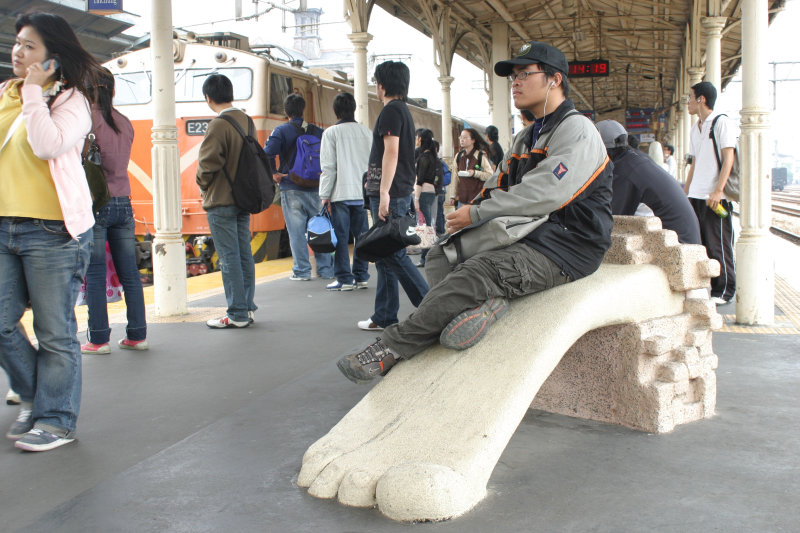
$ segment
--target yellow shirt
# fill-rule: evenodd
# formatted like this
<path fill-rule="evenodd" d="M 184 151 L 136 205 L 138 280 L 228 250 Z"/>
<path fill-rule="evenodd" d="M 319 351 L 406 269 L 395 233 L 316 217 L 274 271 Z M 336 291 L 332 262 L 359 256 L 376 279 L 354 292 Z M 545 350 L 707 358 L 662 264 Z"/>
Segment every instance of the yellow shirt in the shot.
<path fill-rule="evenodd" d="M 37 218 L 51 220 L 64 220 L 54 184 L 47 161 L 38 158 L 33 152 L 28 142 L 25 122 L 22 120 L 10 139 L 0 153 L 0 216 L 7 216 Z M 22 111 L 22 104 L 19 90 L 22 82 L 10 82 L 7 88 L 0 99 L 0 144 L 5 139 L 14 121 Z"/>

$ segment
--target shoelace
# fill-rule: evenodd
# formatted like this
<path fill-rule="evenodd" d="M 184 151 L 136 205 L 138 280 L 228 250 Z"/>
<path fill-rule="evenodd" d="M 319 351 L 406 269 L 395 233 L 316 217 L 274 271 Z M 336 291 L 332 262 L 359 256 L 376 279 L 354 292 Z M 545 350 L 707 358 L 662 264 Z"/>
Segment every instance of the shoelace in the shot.
<path fill-rule="evenodd" d="M 33 410 L 29 409 L 21 409 L 17 418 L 17 422 L 23 423 L 28 421 L 31 416 Z"/>
<path fill-rule="evenodd" d="M 368 346 L 363 351 L 356 356 L 359 363 L 363 365 L 375 362 L 379 362 L 389 354 L 388 349 L 384 346 L 382 342 L 378 341 Z"/>

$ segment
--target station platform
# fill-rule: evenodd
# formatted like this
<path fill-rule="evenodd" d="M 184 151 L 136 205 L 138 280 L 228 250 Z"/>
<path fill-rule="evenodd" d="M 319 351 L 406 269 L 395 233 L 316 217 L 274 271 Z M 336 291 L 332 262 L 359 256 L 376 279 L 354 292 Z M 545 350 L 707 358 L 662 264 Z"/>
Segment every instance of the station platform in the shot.
<path fill-rule="evenodd" d="M 296 483 L 303 453 L 361 399 L 371 387 L 354 385 L 340 374 L 334 363 L 342 354 L 376 335 L 356 329 L 356 322 L 371 315 L 375 293 L 375 272 L 366 291 L 326 292 L 324 280 L 290 282 L 290 258 L 258 264 L 256 323 L 242 330 L 211 330 L 203 322 L 224 313 L 225 302 L 219 273 L 188 279 L 190 314 L 170 319 L 149 318 L 149 352 L 117 350 L 116 342 L 124 336 L 122 304 L 112 304 L 112 354 L 83 356 L 83 400 L 76 442 L 46 453 L 22 453 L 8 441 L 0 449 L 0 531 L 120 532 L 315 531 L 362 532 L 408 532 L 413 526 L 390 521 L 374 509 L 346 508 L 335 501 L 315 499 Z M 777 242 L 776 325 L 752 328 L 736 325 L 734 303 L 718 307 L 726 319 L 724 329 L 714 333 L 714 352 L 719 356 L 717 413 L 711 419 L 684 425 L 665 435 L 651 435 L 626 428 L 530 410 L 492 473 L 487 498 L 468 514 L 449 522 L 413 525 L 419 531 L 496 532 L 528 531 L 557 532 L 796 531 L 800 522 L 800 466 L 797 450 L 800 431 L 800 286 L 797 247 Z M 17 415 L 17 406 L 0 406 L 0 427 L 8 427 Z M 401 317 L 413 309 L 403 294 Z"/>

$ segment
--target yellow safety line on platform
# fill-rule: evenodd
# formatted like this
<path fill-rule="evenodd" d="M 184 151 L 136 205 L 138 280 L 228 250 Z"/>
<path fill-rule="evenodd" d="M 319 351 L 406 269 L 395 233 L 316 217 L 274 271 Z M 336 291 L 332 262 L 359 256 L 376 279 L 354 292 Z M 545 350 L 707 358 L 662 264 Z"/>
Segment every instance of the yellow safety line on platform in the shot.
<path fill-rule="evenodd" d="M 723 327 L 716 331 L 730 333 L 763 334 L 800 335 L 800 294 L 781 277 L 775 276 L 775 304 L 784 314 L 775 317 L 775 324 L 771 326 L 752 326 L 736 324 L 736 315 L 723 315 L 724 323 Z"/>
<path fill-rule="evenodd" d="M 716 331 L 730 333 L 788 335 L 800 335 L 800 294 L 783 279 L 776 275 L 775 282 L 775 305 L 785 314 L 776 316 L 776 323 L 771 326 L 752 326 L 735 324 L 735 315 L 723 315 L 724 323 L 723 327 Z M 153 310 L 153 286 L 144 287 L 144 296 L 147 309 L 147 323 L 205 322 L 207 319 L 219 316 L 225 312 L 225 307 L 189 307 L 189 314 L 172 317 L 155 317 Z M 208 274 L 187 278 L 187 300 L 189 304 L 224 292 L 220 271 Z M 256 264 L 256 284 L 263 283 L 283 278 L 290 274 L 293 261 L 290 257 Z M 123 301 L 108 304 L 109 324 L 126 324 L 126 308 Z M 75 307 L 79 333 L 87 330 L 88 314 L 86 305 Z M 27 310 L 22 319 L 22 323 L 30 337 L 33 338 L 32 317 L 31 311 Z M 82 343 L 85 336 L 80 336 Z"/>

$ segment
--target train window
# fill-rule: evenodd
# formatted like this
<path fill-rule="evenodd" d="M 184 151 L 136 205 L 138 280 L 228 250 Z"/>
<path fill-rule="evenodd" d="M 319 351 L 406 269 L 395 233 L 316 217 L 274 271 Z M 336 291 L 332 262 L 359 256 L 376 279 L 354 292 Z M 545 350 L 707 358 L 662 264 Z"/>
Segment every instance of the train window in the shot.
<path fill-rule="evenodd" d="M 115 95 L 113 101 L 113 105 L 120 105 L 143 104 L 151 101 L 151 76 L 150 72 L 124 72 L 126 73 L 115 74 Z"/>
<path fill-rule="evenodd" d="M 252 95 L 252 71 L 248 68 L 213 68 L 209 69 L 188 69 L 176 71 L 175 93 L 177 102 L 205 101 L 202 91 L 202 86 L 208 76 L 212 74 L 222 74 L 230 79 L 233 86 L 234 100 L 248 100 Z"/>
<path fill-rule="evenodd" d="M 285 114 L 284 105 L 284 100 L 293 90 L 293 83 L 290 77 L 271 72 L 270 79 L 269 113 L 283 116 Z"/>

